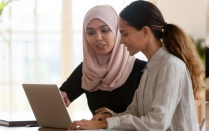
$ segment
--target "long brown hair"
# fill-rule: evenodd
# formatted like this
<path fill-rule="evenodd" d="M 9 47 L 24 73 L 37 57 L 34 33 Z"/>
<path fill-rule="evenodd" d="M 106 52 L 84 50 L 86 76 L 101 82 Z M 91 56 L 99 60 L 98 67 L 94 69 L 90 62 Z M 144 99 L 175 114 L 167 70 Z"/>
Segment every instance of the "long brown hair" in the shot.
<path fill-rule="evenodd" d="M 172 24 L 168 24 L 165 22 L 163 17 L 159 9 L 153 4 L 149 2 L 145 1 L 139 1 L 141 0 L 133 2 L 132 3 L 123 9 L 119 15 L 123 19 L 131 26 L 139 30 L 144 26 L 148 26 L 152 31 L 154 35 L 157 39 L 162 40 L 163 44 L 171 54 L 175 55 L 183 61 L 184 61 L 190 73 L 192 81 L 193 92 L 196 99 L 198 99 L 198 93 L 200 88 L 205 86 L 204 78 L 205 76 L 205 71 L 202 59 L 200 57 L 195 47 L 195 45 L 192 41 L 183 31 L 183 30 L 176 25 Z"/>
<path fill-rule="evenodd" d="M 169 50 L 168 51 L 178 57 L 185 62 L 190 73 L 192 81 L 194 95 L 197 100 L 198 96 L 198 92 L 200 88 L 205 86 L 204 78 L 205 76 L 205 72 L 202 59 L 200 57 L 196 49 L 194 42 L 184 33 L 182 29 L 181 30 L 178 26 L 171 24 L 167 24 L 164 28 L 163 42 L 165 47 Z"/>

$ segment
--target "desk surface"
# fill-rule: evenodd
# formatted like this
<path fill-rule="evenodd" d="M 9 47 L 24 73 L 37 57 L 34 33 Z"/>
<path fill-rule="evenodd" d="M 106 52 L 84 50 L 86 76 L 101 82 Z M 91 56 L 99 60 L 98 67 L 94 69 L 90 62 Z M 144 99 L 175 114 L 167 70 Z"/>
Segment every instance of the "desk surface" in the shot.
<path fill-rule="evenodd" d="M 56 129 L 52 128 L 48 128 L 34 127 L 14 127 L 0 126 L 0 131 L 66 131 L 68 130 Z"/>
<path fill-rule="evenodd" d="M 13 127 L 1 126 L 0 124 L 0 131 L 66 131 L 68 130 L 61 129 L 49 128 L 35 127 Z M 105 130 L 99 129 L 98 131 L 119 131 L 117 130 Z M 98 130 L 87 130 L 90 131 L 96 131 Z M 78 131 L 80 130 L 76 130 L 74 131 Z M 83 131 L 85 130 L 81 130 L 79 131 Z"/>

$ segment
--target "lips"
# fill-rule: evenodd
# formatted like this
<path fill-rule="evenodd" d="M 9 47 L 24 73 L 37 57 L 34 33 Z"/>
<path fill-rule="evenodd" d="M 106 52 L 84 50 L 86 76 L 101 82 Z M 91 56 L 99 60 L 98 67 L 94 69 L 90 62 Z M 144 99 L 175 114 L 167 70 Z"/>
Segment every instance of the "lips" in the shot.
<path fill-rule="evenodd" d="M 99 44 L 95 46 L 99 49 L 103 49 L 105 46 L 105 44 Z"/>

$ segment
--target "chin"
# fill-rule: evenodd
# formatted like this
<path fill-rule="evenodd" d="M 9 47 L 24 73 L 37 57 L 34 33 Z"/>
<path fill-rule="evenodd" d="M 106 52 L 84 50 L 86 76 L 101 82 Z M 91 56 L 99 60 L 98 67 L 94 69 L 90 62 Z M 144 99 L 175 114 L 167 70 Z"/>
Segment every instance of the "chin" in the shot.
<path fill-rule="evenodd" d="M 109 53 L 106 51 L 98 51 L 97 54 L 100 55 L 105 55 Z"/>
<path fill-rule="evenodd" d="M 129 55 L 131 56 L 135 55 L 133 53 L 129 52 Z"/>

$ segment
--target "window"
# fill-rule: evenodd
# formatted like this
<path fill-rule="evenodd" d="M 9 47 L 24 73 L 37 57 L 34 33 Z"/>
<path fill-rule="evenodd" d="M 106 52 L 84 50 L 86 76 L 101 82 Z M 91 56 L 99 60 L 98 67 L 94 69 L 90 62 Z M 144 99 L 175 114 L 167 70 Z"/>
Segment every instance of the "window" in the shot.
<path fill-rule="evenodd" d="M 58 0 L 53 0 L 53 3 L 49 0 L 21 0 L 12 2 L 7 6 L 5 8 L 1 16 L 1 26 L 0 31 L 1 35 L 0 44 L 1 53 L 0 58 L 0 112 L 5 115 L 8 111 L 14 113 L 18 115 L 26 111 L 30 111 L 30 107 L 27 100 L 22 88 L 22 83 L 61 83 L 61 23 L 62 1 Z"/>

